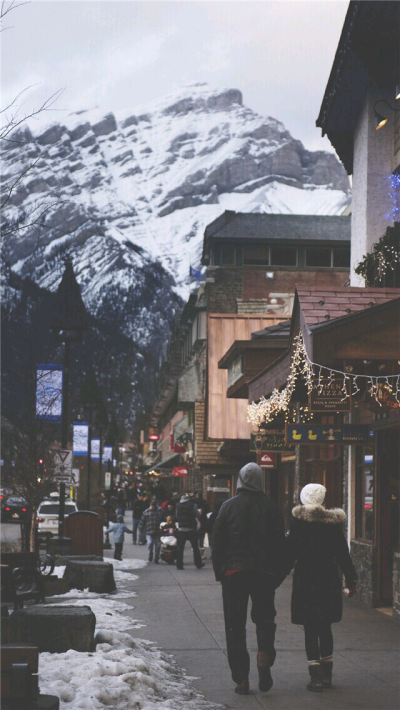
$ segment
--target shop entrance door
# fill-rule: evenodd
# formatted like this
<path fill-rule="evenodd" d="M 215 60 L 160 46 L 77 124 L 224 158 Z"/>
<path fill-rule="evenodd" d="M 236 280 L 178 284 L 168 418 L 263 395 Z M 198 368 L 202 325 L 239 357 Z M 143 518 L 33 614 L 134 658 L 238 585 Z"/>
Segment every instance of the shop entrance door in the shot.
<path fill-rule="evenodd" d="M 400 504 L 399 499 L 400 487 L 399 483 L 400 467 L 400 427 L 395 427 L 377 432 L 377 479 L 379 495 L 378 524 L 379 579 L 380 587 L 379 592 L 380 604 L 385 605 L 392 605 L 393 583 L 392 579 L 393 569 L 393 552 L 399 550 L 399 541 L 400 523 L 399 508 Z"/>
<path fill-rule="evenodd" d="M 327 490 L 326 496 L 324 504 L 326 508 L 342 507 L 343 501 L 343 477 L 342 464 L 339 447 L 326 445 L 312 447 L 311 457 L 305 461 L 305 483 L 318 483 L 324 485 Z"/>

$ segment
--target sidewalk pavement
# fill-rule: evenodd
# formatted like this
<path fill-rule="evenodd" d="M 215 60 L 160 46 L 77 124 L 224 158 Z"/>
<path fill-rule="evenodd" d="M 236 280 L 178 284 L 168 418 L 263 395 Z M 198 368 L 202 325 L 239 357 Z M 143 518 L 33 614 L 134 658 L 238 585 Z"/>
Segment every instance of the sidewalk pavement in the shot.
<path fill-rule="evenodd" d="M 196 678 L 193 682 L 209 701 L 224 704 L 227 708 L 253 710 L 264 708 L 271 710 L 311 710 L 315 708 L 327 708 L 331 710 L 348 710 L 354 708 L 365 710 L 397 710 L 400 706 L 400 624 L 386 615 L 374 610 L 368 610 L 352 600 L 344 600 L 344 614 L 342 622 L 333 626 L 335 644 L 333 689 L 320 693 L 312 693 L 306 690 L 308 675 L 302 627 L 290 624 L 291 577 L 287 578 L 276 594 L 277 622 L 276 648 L 277 658 L 273 668 L 274 687 L 267 693 L 260 693 L 257 682 L 256 659 L 257 646 L 254 627 L 249 616 L 247 637 L 251 661 L 250 684 L 251 696 L 235 695 L 227 660 L 220 584 L 215 582 L 208 550 L 205 569 L 197 570 L 194 565 L 191 547 L 187 542 L 184 559 L 185 569 L 181 571 L 162 562 L 157 565 L 153 563 L 138 571 L 139 579 L 133 584 L 137 595 L 133 600 L 132 617 L 143 621 L 147 627 L 132 632 L 133 636 L 154 641 L 160 647 L 175 656 L 179 665 Z M 132 545 L 130 536 L 125 536 L 124 559 L 134 558 L 147 559 L 147 546 Z M 130 524 L 129 513 L 125 521 Z"/>

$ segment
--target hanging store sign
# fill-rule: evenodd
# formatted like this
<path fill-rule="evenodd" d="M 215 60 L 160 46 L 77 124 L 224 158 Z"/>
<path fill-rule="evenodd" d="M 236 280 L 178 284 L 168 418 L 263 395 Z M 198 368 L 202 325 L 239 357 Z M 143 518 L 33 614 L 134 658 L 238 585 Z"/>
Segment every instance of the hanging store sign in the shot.
<path fill-rule="evenodd" d="M 346 380 L 326 377 L 313 379 L 313 386 L 309 396 L 309 410 L 315 412 L 348 412 L 351 408 L 351 398 L 350 379 Z"/>
<path fill-rule="evenodd" d="M 326 443 L 347 444 L 363 444 L 368 443 L 369 437 L 369 427 L 360 425 L 316 425 L 309 423 L 307 424 L 287 424 L 285 429 L 286 433 L 286 440 L 287 444 L 306 445 Z"/>
<path fill-rule="evenodd" d="M 61 423 L 62 409 L 62 396 L 63 374 L 63 369 L 61 365 L 45 364 L 46 365 L 39 364 L 36 369 L 36 417 L 57 423 Z"/>
<path fill-rule="evenodd" d="M 378 383 L 377 388 L 374 394 L 374 397 L 369 404 L 370 409 L 378 410 L 382 407 L 387 407 L 397 409 L 400 407 L 400 403 L 397 399 L 393 399 L 393 395 L 386 383 Z"/>
<path fill-rule="evenodd" d="M 89 426 L 87 423 L 83 423 L 79 422 L 73 424 L 73 454 L 76 456 L 86 456 L 88 453 L 88 438 Z"/>
<path fill-rule="evenodd" d="M 251 433 L 250 446 L 250 451 L 257 452 L 290 452 L 294 451 L 294 447 L 285 442 L 285 434 L 266 432 L 258 432 L 256 433 Z"/>
<path fill-rule="evenodd" d="M 178 477 L 187 476 L 188 474 L 188 468 L 184 466 L 177 466 L 173 468 L 173 475 L 174 477 Z"/>
<path fill-rule="evenodd" d="M 265 452 L 263 453 L 257 453 L 257 464 L 261 467 L 269 469 L 277 469 L 277 454 L 270 452 Z"/>
<path fill-rule="evenodd" d="M 94 438 L 92 439 L 91 440 L 91 460 L 96 461 L 100 461 L 100 439 L 98 438 Z"/>

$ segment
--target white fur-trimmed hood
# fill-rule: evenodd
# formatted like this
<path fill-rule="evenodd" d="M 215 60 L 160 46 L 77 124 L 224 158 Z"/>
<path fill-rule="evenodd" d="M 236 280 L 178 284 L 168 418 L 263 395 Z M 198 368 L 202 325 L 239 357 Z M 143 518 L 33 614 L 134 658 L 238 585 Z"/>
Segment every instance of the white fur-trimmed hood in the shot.
<path fill-rule="evenodd" d="M 327 509 L 321 505 L 297 505 L 292 511 L 293 516 L 298 519 L 307 522 L 329 523 L 334 524 L 343 523 L 346 519 L 346 514 L 341 508 Z"/>

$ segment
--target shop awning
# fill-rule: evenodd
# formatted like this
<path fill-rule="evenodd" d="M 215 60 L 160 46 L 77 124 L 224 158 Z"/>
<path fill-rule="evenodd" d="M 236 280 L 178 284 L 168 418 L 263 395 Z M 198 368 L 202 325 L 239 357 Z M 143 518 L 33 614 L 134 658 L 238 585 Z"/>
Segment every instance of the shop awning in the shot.
<path fill-rule="evenodd" d="M 173 467 L 177 466 L 182 464 L 182 456 L 179 454 L 175 454 L 170 457 L 160 462 L 149 467 L 145 472 L 146 474 L 152 471 L 161 472 L 166 473 L 168 470 L 172 472 Z"/>

